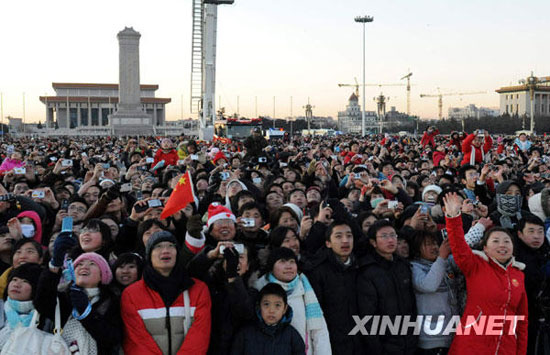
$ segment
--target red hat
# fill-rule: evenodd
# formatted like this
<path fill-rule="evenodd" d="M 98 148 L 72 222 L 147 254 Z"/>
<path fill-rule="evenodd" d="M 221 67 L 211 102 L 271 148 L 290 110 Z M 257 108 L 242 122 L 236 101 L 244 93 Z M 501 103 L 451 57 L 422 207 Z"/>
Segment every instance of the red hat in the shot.
<path fill-rule="evenodd" d="M 228 161 L 227 157 L 224 155 L 222 151 L 218 151 L 213 160 L 213 163 L 216 164 L 218 160 L 223 159 L 227 161 Z"/>
<path fill-rule="evenodd" d="M 226 219 L 230 219 L 234 222 L 236 222 L 236 217 L 229 209 L 218 203 L 215 202 L 209 205 L 208 212 L 207 228 L 210 228 L 213 224 L 215 222 L 219 220 Z"/>

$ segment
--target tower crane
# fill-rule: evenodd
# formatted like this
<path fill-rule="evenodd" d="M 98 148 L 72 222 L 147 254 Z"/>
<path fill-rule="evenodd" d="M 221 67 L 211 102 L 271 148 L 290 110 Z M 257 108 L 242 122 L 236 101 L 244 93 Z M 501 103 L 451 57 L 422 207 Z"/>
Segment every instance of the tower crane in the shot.
<path fill-rule="evenodd" d="M 440 88 L 437 88 L 438 92 L 437 94 L 420 94 L 421 99 L 422 98 L 429 97 L 436 97 L 438 98 L 439 118 L 439 120 L 443 118 L 442 114 L 443 106 L 443 96 L 459 96 L 468 95 L 483 94 L 487 93 L 485 91 L 469 92 L 446 93 L 442 93 L 440 92 Z"/>
<path fill-rule="evenodd" d="M 199 115 L 200 124 L 199 137 L 204 139 L 205 129 L 208 125 L 212 127 L 216 119 L 215 98 L 216 51 L 217 33 L 217 9 L 218 5 L 229 4 L 233 4 L 235 0 L 192 0 L 192 48 L 191 53 L 192 57 L 191 64 L 191 112 Z"/>
<path fill-rule="evenodd" d="M 407 115 L 410 116 L 410 87 L 411 87 L 410 83 L 410 79 L 413 74 L 413 73 L 409 71 L 409 73 L 402 77 L 400 80 L 407 79 Z"/>
<path fill-rule="evenodd" d="M 533 73 L 532 71 L 530 76 L 525 79 L 521 79 L 518 83 L 525 85 L 529 91 L 530 99 L 530 130 L 533 134 L 535 126 L 534 115 L 535 108 L 534 101 L 535 91 L 537 88 L 537 84 L 550 83 L 550 77 L 534 77 Z"/>

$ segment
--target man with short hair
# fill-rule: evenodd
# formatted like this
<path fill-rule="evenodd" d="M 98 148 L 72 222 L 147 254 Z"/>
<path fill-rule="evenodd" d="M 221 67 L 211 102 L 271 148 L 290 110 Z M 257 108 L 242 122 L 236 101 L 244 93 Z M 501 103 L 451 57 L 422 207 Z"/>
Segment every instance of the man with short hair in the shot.
<path fill-rule="evenodd" d="M 525 286 L 528 299 L 528 312 L 529 316 L 528 335 L 528 354 L 536 354 L 535 347 L 536 340 L 540 327 L 544 323 L 540 320 L 545 318 L 542 308 L 549 305 L 544 304 L 550 295 L 550 278 L 545 272 L 550 265 L 550 245 L 544 234 L 544 224 L 542 220 L 536 216 L 531 214 L 525 214 L 523 218 L 519 221 L 517 236 L 515 243 L 514 253 L 517 261 L 524 263 L 526 267 L 523 271 L 525 275 Z M 539 299 L 539 295 L 547 296 Z M 547 318 L 546 323 L 550 322 Z"/>
<path fill-rule="evenodd" d="M 345 222 L 336 221 L 330 225 L 325 235 L 325 247 L 321 249 L 312 257 L 312 261 L 305 266 L 307 276 L 314 290 L 323 312 L 329 330 L 331 347 L 334 353 L 345 354 L 363 354 L 362 345 L 359 336 L 348 336 L 349 332 L 355 327 L 353 316 L 358 314 L 356 294 L 356 285 L 357 267 L 355 258 L 353 254 L 354 240 L 351 227 Z"/>
<path fill-rule="evenodd" d="M 410 266 L 408 262 L 395 254 L 397 247 L 397 234 L 392 223 L 387 220 L 379 220 L 370 227 L 368 233 L 369 241 L 374 249 L 360 260 L 357 281 L 357 299 L 360 317 L 373 316 L 388 316 L 394 322 L 397 316 L 401 316 L 401 324 L 405 316 L 409 316 L 411 323 L 415 321 L 416 315 L 416 303 L 412 283 L 412 275 Z M 399 329 L 399 335 L 391 334 L 386 330 L 385 334 L 362 336 L 365 353 L 374 354 L 403 354 L 412 355 L 416 352 L 417 337 L 414 333 L 414 326 L 407 329 L 407 335 L 400 335 L 402 329 Z M 372 319 L 365 324 L 365 329 L 371 329 Z"/>

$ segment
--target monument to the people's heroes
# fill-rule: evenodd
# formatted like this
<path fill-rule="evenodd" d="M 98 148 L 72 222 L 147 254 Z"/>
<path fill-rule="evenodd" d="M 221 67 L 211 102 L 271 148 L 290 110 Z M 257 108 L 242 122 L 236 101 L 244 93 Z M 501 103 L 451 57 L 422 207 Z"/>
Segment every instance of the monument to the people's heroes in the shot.
<path fill-rule="evenodd" d="M 153 135 L 152 116 L 143 111 L 141 102 L 140 87 L 139 43 L 141 35 L 131 27 L 127 27 L 117 34 L 119 45 L 119 98 L 118 111 L 108 116 L 115 135 Z"/>

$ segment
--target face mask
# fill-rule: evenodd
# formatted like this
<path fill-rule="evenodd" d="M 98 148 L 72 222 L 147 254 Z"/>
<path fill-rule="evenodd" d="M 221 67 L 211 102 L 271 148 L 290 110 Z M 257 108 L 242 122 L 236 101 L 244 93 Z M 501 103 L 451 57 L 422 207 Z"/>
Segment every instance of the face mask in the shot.
<path fill-rule="evenodd" d="M 30 224 L 21 224 L 21 228 L 23 236 L 26 238 L 31 238 L 33 237 L 35 233 L 35 229 L 34 225 Z"/>
<path fill-rule="evenodd" d="M 383 201 L 385 199 L 383 198 L 378 198 L 374 199 L 370 201 L 371 205 L 372 208 L 375 209 L 379 203 Z"/>
<path fill-rule="evenodd" d="M 497 194 L 496 198 L 497 202 L 498 209 L 502 214 L 507 215 L 513 215 L 520 211 L 522 203 L 522 196 L 517 195 L 513 196 L 502 194 Z"/>

